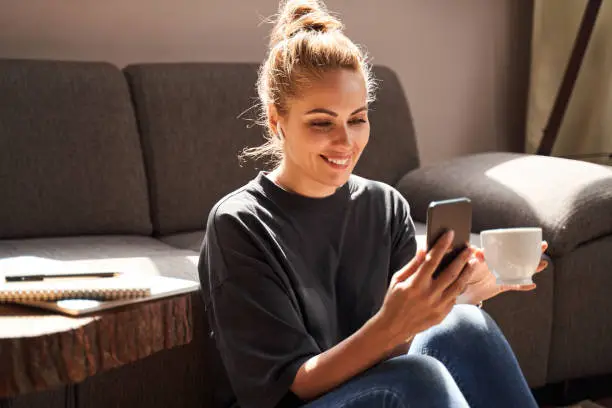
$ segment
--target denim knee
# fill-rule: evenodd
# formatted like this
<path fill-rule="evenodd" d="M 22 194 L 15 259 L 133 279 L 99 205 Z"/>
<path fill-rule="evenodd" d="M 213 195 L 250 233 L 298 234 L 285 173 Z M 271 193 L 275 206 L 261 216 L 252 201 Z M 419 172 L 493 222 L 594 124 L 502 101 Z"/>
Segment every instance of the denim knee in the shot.
<path fill-rule="evenodd" d="M 310 408 L 335 407 L 368 408 L 372 407 L 397 408 L 418 408 L 422 407 L 437 408 L 469 408 L 468 404 L 460 390 L 445 366 L 433 357 L 418 355 L 403 355 L 385 361 L 366 371 L 335 390 L 306 405 Z"/>
<path fill-rule="evenodd" d="M 477 338 L 484 335 L 496 335 L 499 329 L 493 319 L 484 310 L 472 305 L 456 305 L 442 323 L 441 325 L 464 336 Z"/>
<path fill-rule="evenodd" d="M 437 352 L 450 351 L 455 355 L 463 353 L 476 352 L 481 353 L 496 345 L 502 345 L 506 341 L 495 321 L 483 310 L 473 305 L 456 305 L 446 318 L 439 324 L 416 336 L 413 342 L 413 347 L 422 347 L 422 353 L 437 356 Z"/>
<path fill-rule="evenodd" d="M 427 402 L 425 406 L 440 407 L 454 406 L 460 392 L 452 377 L 445 366 L 435 358 L 424 355 L 404 355 L 386 361 L 376 369 L 384 378 L 381 382 L 387 392 L 392 393 L 395 399 L 402 402 L 407 406 L 418 406 L 418 401 Z"/>
<path fill-rule="evenodd" d="M 475 306 L 457 305 L 441 323 L 415 336 L 408 355 L 424 354 L 436 358 L 448 369 L 462 393 L 471 406 L 478 407 L 500 406 L 507 407 L 531 407 L 536 405 L 510 346 L 497 325 L 487 313 Z"/>

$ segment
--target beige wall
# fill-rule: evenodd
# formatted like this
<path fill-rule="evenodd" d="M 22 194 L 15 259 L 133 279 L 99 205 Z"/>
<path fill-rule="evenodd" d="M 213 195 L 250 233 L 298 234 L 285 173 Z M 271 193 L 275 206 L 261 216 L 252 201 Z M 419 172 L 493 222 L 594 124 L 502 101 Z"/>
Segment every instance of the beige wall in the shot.
<path fill-rule="evenodd" d="M 422 159 L 425 164 L 472 152 L 522 149 L 528 67 L 531 1 L 501 0 L 328 0 L 328 6 L 343 17 L 349 35 L 357 42 L 366 45 L 375 63 L 388 65 L 397 71 L 411 103 Z M 130 62 L 163 61 L 260 61 L 264 55 L 269 25 L 259 23 L 276 10 L 277 0 L 54 0 L 0 0 L 0 57 L 49 58 L 110 61 L 122 66 Z"/>

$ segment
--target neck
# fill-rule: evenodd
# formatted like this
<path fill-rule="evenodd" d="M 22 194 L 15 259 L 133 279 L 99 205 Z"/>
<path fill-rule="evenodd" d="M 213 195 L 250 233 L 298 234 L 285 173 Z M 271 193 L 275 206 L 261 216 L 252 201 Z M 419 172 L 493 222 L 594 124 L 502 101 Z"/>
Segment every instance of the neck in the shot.
<path fill-rule="evenodd" d="M 324 185 L 317 181 L 299 174 L 292 170 L 283 161 L 279 166 L 269 173 L 268 177 L 276 184 L 285 190 L 307 197 L 317 198 L 321 198 L 329 196 L 335 193 L 336 189 L 335 187 Z"/>

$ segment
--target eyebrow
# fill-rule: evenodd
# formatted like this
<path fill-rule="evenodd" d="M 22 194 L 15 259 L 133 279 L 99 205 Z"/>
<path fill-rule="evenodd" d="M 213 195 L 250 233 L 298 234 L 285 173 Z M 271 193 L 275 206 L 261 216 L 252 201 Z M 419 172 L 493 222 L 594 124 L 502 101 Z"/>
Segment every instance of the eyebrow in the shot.
<path fill-rule="evenodd" d="M 318 113 L 322 113 L 330 115 L 336 117 L 338 116 L 338 114 L 330 110 L 322 108 L 316 108 L 306 112 L 306 115 Z M 367 106 L 362 106 L 356 110 L 351 113 L 351 116 L 363 111 L 365 111 L 368 109 Z"/>

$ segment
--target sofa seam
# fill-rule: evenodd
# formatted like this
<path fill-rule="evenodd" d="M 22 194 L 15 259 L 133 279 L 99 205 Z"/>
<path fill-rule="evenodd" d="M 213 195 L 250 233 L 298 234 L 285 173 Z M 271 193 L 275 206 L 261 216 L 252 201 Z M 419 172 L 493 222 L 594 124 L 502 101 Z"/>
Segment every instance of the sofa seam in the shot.
<path fill-rule="evenodd" d="M 136 96 L 136 85 L 142 85 L 142 79 L 131 74 L 127 68 L 137 71 L 139 71 L 139 67 L 134 66 L 124 68 L 123 72 L 128 86 L 130 99 L 135 119 L 141 149 L 142 161 L 147 181 L 147 191 L 149 199 L 149 216 L 152 227 L 151 236 L 156 237 L 161 235 L 161 225 L 159 219 L 159 206 L 156 200 L 158 192 L 157 187 L 157 178 L 155 172 L 154 158 L 155 154 L 154 150 L 146 145 L 144 132 L 151 132 L 147 125 L 150 115 L 145 104 L 138 104 Z M 144 93 L 140 96 L 144 97 Z M 150 162 L 147 158 L 151 158 Z"/>

